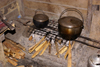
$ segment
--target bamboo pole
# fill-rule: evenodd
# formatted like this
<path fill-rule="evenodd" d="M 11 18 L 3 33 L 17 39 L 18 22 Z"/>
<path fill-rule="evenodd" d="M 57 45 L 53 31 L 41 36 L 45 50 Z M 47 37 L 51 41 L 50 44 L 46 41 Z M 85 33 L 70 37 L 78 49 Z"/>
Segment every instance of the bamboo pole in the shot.
<path fill-rule="evenodd" d="M 68 54 L 69 52 L 68 59 L 67 67 L 71 67 L 72 65 L 72 58 L 71 49 L 71 45 L 69 40 L 69 50 Z"/>

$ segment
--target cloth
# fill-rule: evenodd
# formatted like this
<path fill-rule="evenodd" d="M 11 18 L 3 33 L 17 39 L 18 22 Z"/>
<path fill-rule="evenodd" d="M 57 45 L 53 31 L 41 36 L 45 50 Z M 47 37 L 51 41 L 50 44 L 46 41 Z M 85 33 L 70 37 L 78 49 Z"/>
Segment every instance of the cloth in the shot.
<path fill-rule="evenodd" d="M 1 29 L 6 26 L 1 20 L 0 23 L 0 29 Z"/>

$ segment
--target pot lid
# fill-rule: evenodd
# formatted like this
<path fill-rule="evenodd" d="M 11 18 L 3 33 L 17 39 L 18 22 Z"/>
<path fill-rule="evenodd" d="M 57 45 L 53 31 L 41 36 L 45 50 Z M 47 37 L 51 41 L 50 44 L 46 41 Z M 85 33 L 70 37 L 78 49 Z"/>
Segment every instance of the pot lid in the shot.
<path fill-rule="evenodd" d="M 43 22 L 48 20 L 49 19 L 47 15 L 43 14 L 37 14 L 32 18 L 35 20 L 39 22 Z"/>
<path fill-rule="evenodd" d="M 63 17 L 58 20 L 58 23 L 62 26 L 70 28 L 80 27 L 83 26 L 83 22 L 79 19 L 75 17 L 69 16 L 65 17 Z"/>

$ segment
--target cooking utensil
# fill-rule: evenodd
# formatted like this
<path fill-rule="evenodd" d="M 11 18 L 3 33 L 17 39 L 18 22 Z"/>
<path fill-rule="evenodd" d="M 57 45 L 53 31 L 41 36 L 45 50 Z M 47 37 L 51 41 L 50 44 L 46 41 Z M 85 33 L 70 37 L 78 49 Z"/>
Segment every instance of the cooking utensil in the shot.
<path fill-rule="evenodd" d="M 88 60 L 88 66 L 86 67 L 100 67 L 100 54 L 94 54 L 96 55 L 91 55 Z"/>
<path fill-rule="evenodd" d="M 82 13 L 78 10 L 74 8 L 67 8 L 69 9 L 65 9 L 61 14 L 58 21 L 58 30 L 60 35 L 65 39 L 70 40 L 74 40 L 75 39 L 80 35 L 83 28 L 84 19 Z M 76 12 L 81 16 L 82 20 L 81 20 L 77 18 L 72 16 L 68 16 L 62 17 L 62 15 L 66 12 L 68 11 L 75 11 Z"/>
<path fill-rule="evenodd" d="M 38 28 L 42 28 L 46 27 L 49 22 L 49 17 L 46 15 L 44 13 L 41 9 L 40 11 L 44 14 L 36 14 L 38 10 L 37 11 L 36 9 L 35 14 L 33 18 L 33 21 L 34 25 Z"/>

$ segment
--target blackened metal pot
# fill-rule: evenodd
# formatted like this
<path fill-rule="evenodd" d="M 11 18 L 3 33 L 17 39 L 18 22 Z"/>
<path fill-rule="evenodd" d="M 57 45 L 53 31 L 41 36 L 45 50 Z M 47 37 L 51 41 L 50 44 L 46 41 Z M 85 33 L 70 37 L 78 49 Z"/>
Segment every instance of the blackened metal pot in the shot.
<path fill-rule="evenodd" d="M 34 25 L 38 28 L 43 28 L 47 26 L 49 22 L 49 17 L 47 15 L 46 16 L 42 10 L 42 13 L 44 14 L 37 14 L 36 15 L 37 11 L 36 9 L 35 14 L 33 18 L 33 21 Z"/>
<path fill-rule="evenodd" d="M 64 10 L 65 10 L 61 13 L 59 20 L 58 20 L 58 31 L 59 31 L 59 33 L 63 38 L 67 40 L 75 40 L 80 35 L 83 28 L 83 22 L 84 22 L 84 20 L 81 12 L 78 10 L 74 8 L 69 8 Z M 67 11 L 74 11 L 80 14 L 80 16 L 82 17 L 82 20 L 78 19 L 79 18 L 73 17 L 73 16 L 65 16 L 65 17 L 62 17 L 62 16 L 65 12 L 67 12 Z M 61 17 L 62 17 L 62 18 Z"/>

